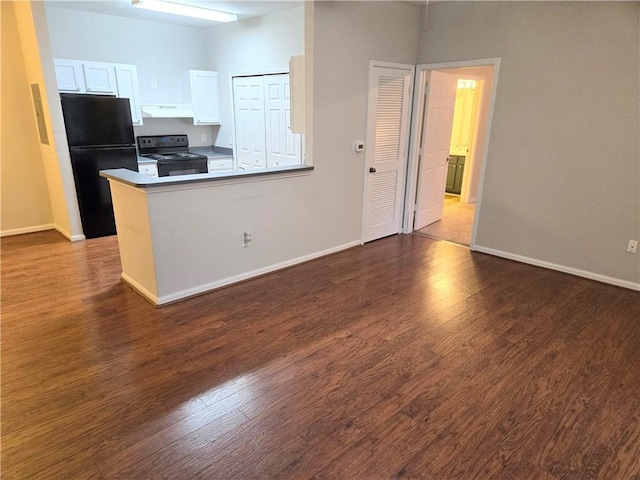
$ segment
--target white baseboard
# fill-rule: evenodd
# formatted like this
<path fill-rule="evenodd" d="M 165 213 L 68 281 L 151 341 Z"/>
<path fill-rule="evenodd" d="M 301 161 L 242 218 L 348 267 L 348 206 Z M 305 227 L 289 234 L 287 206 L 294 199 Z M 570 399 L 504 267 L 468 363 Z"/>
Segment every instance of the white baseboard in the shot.
<path fill-rule="evenodd" d="M 1 231 L 0 234 L 1 237 L 17 235 L 37 232 L 51 230 L 55 228 L 55 224 L 42 224 L 44 225 L 39 225 L 19 228 L 15 229 L 10 229 Z"/>
<path fill-rule="evenodd" d="M 335 253 L 357 246 L 362 245 L 359 240 L 332 248 L 275 264 L 226 278 L 187 289 L 155 297 L 151 293 L 132 284 L 132 280 L 129 276 L 125 281 L 149 300 L 159 306 L 170 303 L 226 286 L 269 273 Z M 125 279 L 124 272 L 121 278 Z"/>
<path fill-rule="evenodd" d="M 68 232 L 57 225 L 53 227 L 61 234 L 70 241 L 73 242 L 85 240 L 86 238 L 84 234 L 76 235 L 72 235 Z"/>
<path fill-rule="evenodd" d="M 135 280 L 125 273 L 123 272 L 121 275 L 122 280 L 133 289 L 142 296 L 153 304 L 155 305 L 159 305 L 158 301 L 158 297 L 140 284 Z"/>
<path fill-rule="evenodd" d="M 620 279 L 599 274 L 541 260 L 486 247 L 475 245 L 472 250 L 520 262 L 582 277 L 601 282 L 633 290 L 640 291 L 640 283 Z"/>

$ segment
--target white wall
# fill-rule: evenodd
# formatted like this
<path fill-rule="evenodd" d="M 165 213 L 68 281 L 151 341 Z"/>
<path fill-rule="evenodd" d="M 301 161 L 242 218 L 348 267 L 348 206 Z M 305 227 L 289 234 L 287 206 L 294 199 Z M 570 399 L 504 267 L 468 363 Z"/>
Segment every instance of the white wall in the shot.
<path fill-rule="evenodd" d="M 61 106 L 59 102 L 45 13 L 42 2 L 13 2 L 14 11 L 16 16 L 22 54 L 25 66 L 27 84 L 39 84 L 42 99 L 44 120 L 48 132 L 49 144 L 38 143 L 48 187 L 55 228 L 67 237 L 73 240 L 83 239 L 82 230 L 69 155 L 62 117 Z"/>
<path fill-rule="evenodd" d="M 187 27 L 55 7 L 48 3 L 46 9 L 53 57 L 131 64 L 136 64 L 140 88 L 140 104 L 155 103 L 186 103 L 187 80 L 184 72 L 189 69 L 208 70 L 207 36 L 205 28 Z M 145 125 L 134 128 L 136 135 L 169 134 L 188 134 L 191 146 L 211 145 L 218 128 L 210 126 L 195 126 L 190 119 L 145 119 Z M 201 133 L 207 134 L 207 142 L 200 141 Z M 151 79 L 157 80 L 157 88 L 151 88 Z"/>
<path fill-rule="evenodd" d="M 415 6 L 401 2 L 372 1 L 368 2 L 328 2 L 315 2 L 314 21 L 314 60 L 313 163 L 316 168 L 315 175 L 320 178 L 326 190 L 319 192 L 318 200 L 326 211 L 340 218 L 349 239 L 360 238 L 361 232 L 363 191 L 364 187 L 364 155 L 351 153 L 352 142 L 366 138 L 366 124 L 369 65 L 370 60 L 375 60 L 411 64 L 416 63 L 418 33 L 420 18 L 420 9 Z"/>
<path fill-rule="evenodd" d="M 430 4 L 426 31 L 421 33 L 418 64 L 501 57 L 497 96 L 482 195 L 477 241 L 480 247 L 636 284 L 640 281 L 640 255 L 625 254 L 627 240 L 640 238 L 640 133 L 639 50 L 640 2 L 441 2 Z"/>
<path fill-rule="evenodd" d="M 29 84 L 23 58 L 17 24 L 12 2 L 1 2 L 1 54 L 1 122 L 2 126 L 1 159 L 1 228 L 2 235 L 53 228 L 53 214 L 43 165 Z"/>
<path fill-rule="evenodd" d="M 222 122 L 215 144 L 224 147 L 233 147 L 233 107 L 231 81 L 231 76 L 235 74 L 247 74 L 264 73 L 277 71 L 289 72 L 289 57 L 304 54 L 304 7 L 296 8 L 235 23 L 231 23 L 208 29 L 207 37 L 210 69 L 219 72 Z"/>

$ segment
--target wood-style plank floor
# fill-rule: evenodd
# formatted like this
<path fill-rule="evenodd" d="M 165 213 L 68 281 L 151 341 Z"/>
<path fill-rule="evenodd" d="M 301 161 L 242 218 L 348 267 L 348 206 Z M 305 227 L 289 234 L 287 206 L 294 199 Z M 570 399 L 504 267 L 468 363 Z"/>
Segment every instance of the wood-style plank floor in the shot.
<path fill-rule="evenodd" d="M 395 236 L 156 310 L 119 280 L 120 266 L 115 236 L 71 244 L 53 232 L 2 239 L 2 479 L 391 479 L 640 480 L 640 296 L 636 292 L 480 254 L 461 247 L 416 236 Z"/>

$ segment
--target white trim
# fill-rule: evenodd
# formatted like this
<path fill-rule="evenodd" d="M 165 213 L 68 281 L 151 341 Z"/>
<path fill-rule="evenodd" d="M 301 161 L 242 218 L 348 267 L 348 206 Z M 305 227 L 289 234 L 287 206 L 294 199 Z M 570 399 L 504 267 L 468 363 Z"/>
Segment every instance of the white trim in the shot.
<path fill-rule="evenodd" d="M 223 287 L 282 269 L 312 260 L 360 245 L 362 241 L 358 240 L 332 248 L 257 269 L 252 271 L 246 272 L 219 280 L 160 296 L 156 296 L 127 276 L 123 272 L 122 279 L 129 284 L 142 295 L 156 305 L 160 306 Z"/>
<path fill-rule="evenodd" d="M 43 224 L 41 225 L 32 226 L 28 227 L 24 227 L 13 229 L 4 230 L 0 232 L 0 237 L 12 236 L 17 235 L 37 232 L 55 229 L 55 224 Z"/>
<path fill-rule="evenodd" d="M 415 71 L 415 66 L 411 64 L 398 63 L 381 61 L 375 60 L 370 60 L 369 65 L 369 72 L 371 72 L 371 69 L 375 67 L 386 68 L 390 68 L 411 71 L 413 74 Z"/>
<path fill-rule="evenodd" d="M 70 241 L 73 242 L 86 240 L 86 238 L 84 234 L 72 235 L 67 232 L 57 225 L 55 225 L 55 229 L 66 238 Z"/>
<path fill-rule="evenodd" d="M 481 207 L 481 201 L 488 154 L 497 89 L 501 57 L 490 58 L 474 60 L 445 62 L 430 64 L 421 64 L 416 67 L 415 81 L 416 85 L 414 100 L 414 118 L 416 123 L 412 125 L 411 137 L 412 145 L 408 161 L 407 172 L 407 185 L 405 199 L 405 216 L 403 220 L 402 231 L 407 234 L 411 233 L 413 229 L 413 215 L 408 214 L 413 211 L 415 201 L 418 178 L 418 148 L 417 143 L 422 125 L 421 118 L 424 104 L 415 103 L 420 101 L 424 95 L 425 91 L 424 85 L 428 71 L 450 69 L 486 66 L 493 67 L 493 75 L 492 88 L 485 135 L 485 139 L 481 159 L 481 168 L 480 172 L 470 247 L 473 251 L 475 245 L 478 220 Z"/>
<path fill-rule="evenodd" d="M 624 280 L 570 267 L 549 262 L 491 248 L 475 245 L 471 250 L 524 263 L 557 271 L 617 286 L 637 291 L 640 291 L 640 283 Z"/>
<path fill-rule="evenodd" d="M 158 305 L 158 296 L 154 294 L 144 287 L 130 276 L 123 272 L 122 271 L 121 278 L 125 283 L 139 294 L 156 306 Z"/>

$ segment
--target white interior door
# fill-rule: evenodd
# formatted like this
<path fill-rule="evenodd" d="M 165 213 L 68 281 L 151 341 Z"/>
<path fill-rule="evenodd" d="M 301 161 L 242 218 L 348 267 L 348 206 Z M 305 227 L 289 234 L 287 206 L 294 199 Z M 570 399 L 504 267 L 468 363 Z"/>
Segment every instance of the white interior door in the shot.
<path fill-rule="evenodd" d="M 378 66 L 374 65 L 370 68 L 366 159 L 364 212 L 363 227 L 363 243 L 400 232 L 402 220 L 402 199 L 404 191 L 411 108 L 411 97 L 414 67 L 409 65 Z"/>
<path fill-rule="evenodd" d="M 265 75 L 264 81 L 265 122 L 266 126 L 266 159 L 267 167 L 272 167 L 301 164 L 300 148 L 300 135 L 291 132 L 291 117 L 290 78 L 289 74 L 281 74 L 277 75 Z"/>
<path fill-rule="evenodd" d="M 250 77 L 233 77 L 233 86 L 234 110 L 236 144 L 235 154 L 239 169 L 266 168 L 265 122 L 264 105 L 264 85 L 263 76 L 252 76 Z"/>
<path fill-rule="evenodd" d="M 456 95 L 457 79 L 455 75 L 432 71 L 429 77 L 427 95 L 427 106 L 423 129 L 420 160 L 419 165 L 415 223 L 413 228 L 417 230 L 442 219 L 447 171 Z"/>

